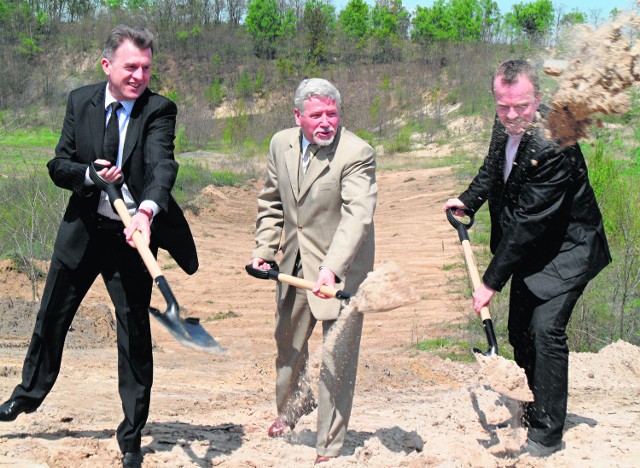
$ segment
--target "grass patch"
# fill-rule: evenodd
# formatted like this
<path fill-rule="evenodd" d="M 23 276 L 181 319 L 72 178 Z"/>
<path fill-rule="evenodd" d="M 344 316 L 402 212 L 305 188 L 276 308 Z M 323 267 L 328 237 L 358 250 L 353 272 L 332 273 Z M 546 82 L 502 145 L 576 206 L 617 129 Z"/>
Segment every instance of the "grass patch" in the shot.
<path fill-rule="evenodd" d="M 453 361 L 472 362 L 474 359 L 470 352 L 471 346 L 468 342 L 450 337 L 439 337 L 434 339 L 428 339 L 422 340 L 413 345 L 414 348 L 420 351 L 426 351 L 439 356 L 444 359 L 449 359 Z"/>
<path fill-rule="evenodd" d="M 206 319 L 205 322 L 219 321 L 224 320 L 231 318 L 235 318 L 240 316 L 239 314 L 231 310 L 230 310 L 226 312 L 219 312 L 215 315 Z"/>
<path fill-rule="evenodd" d="M 0 145 L 15 148 L 44 148 L 51 149 L 56 146 L 60 137 L 60 131 L 54 132 L 48 127 L 25 128 L 19 128 L 0 138 Z"/>

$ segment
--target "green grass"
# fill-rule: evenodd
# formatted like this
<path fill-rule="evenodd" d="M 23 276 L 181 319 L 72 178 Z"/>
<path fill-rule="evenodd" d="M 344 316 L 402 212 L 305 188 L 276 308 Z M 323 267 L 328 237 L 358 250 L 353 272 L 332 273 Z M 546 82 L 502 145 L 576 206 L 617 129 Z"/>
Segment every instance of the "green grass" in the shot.
<path fill-rule="evenodd" d="M 60 137 L 60 131 L 53 132 L 49 127 L 36 127 L 34 128 L 20 128 L 13 131 L 11 133 L 0 138 L 0 147 L 21 148 L 42 148 L 53 149 L 57 144 Z"/>
<path fill-rule="evenodd" d="M 427 351 L 433 354 L 435 354 L 445 359 L 449 359 L 453 361 L 457 361 L 470 362 L 474 360 L 473 356 L 470 351 L 471 345 L 466 341 L 449 337 L 440 337 L 433 339 L 428 339 L 422 340 L 413 345 L 414 348 L 420 351 Z"/>

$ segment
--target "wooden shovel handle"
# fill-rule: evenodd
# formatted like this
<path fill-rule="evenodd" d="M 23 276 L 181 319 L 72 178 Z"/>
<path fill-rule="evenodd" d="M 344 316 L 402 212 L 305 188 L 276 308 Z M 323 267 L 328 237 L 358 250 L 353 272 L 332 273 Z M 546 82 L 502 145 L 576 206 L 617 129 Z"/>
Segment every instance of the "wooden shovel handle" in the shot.
<path fill-rule="evenodd" d="M 135 245 L 142 259 L 150 274 L 154 280 L 163 275 L 162 271 L 157 263 L 157 262 L 151 251 L 147 245 L 140 231 L 136 230 L 132 237 Z M 123 200 L 122 199 L 118 199 L 113 202 L 113 205 L 124 225 L 128 228 L 131 222 L 131 216 Z"/>
<path fill-rule="evenodd" d="M 469 276 L 471 280 L 473 291 L 477 290 L 482 284 L 473 253 L 470 244 L 469 240 L 466 239 L 461 241 L 462 246 L 468 270 Z M 480 310 L 480 316 L 483 321 L 491 318 L 489 308 L 485 306 Z"/>
<path fill-rule="evenodd" d="M 279 273 L 277 277 L 278 281 L 301 289 L 312 290 L 315 285 L 314 282 L 290 275 Z M 342 299 L 350 299 L 349 295 L 341 290 L 323 285 L 320 288 L 320 292 L 325 295 L 333 298 Z"/>

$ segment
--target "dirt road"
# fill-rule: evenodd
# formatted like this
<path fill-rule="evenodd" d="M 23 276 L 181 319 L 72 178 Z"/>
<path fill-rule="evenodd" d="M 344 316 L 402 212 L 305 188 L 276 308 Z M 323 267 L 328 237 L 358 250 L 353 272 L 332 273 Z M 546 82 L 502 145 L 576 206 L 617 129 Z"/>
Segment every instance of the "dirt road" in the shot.
<path fill-rule="evenodd" d="M 450 196 L 455 185 L 449 168 L 379 173 L 380 200 L 376 216 L 377 261 L 395 260 L 421 296 L 419 303 L 389 312 L 369 315 L 365 320 L 357 387 L 351 423 L 342 457 L 326 466 L 411 467 L 452 466 L 569 466 L 573 467 L 640 466 L 640 349 L 624 343 L 612 344 L 596 355 L 571 355 L 569 415 L 564 450 L 541 462 L 519 452 L 527 434 L 512 418 L 516 404 L 487 388 L 475 364 L 450 362 L 410 347 L 416 340 L 441 336 L 449 323 L 460 320 L 469 300 L 455 295 L 454 278 L 465 275 L 457 237 L 440 210 L 443 201 Z M 143 435 L 144 467 L 223 466 L 236 467 L 311 466 L 315 457 L 315 412 L 303 418 L 292 435 L 279 439 L 267 438 L 266 429 L 275 416 L 274 392 L 273 283 L 249 278 L 243 269 L 252 249 L 257 183 L 238 188 L 207 189 L 202 195 L 200 216 L 190 216 L 201 259 L 201 270 L 191 278 L 183 274 L 171 259 L 162 253 L 159 262 L 187 315 L 198 316 L 206 327 L 230 352 L 225 356 L 209 355 L 182 348 L 154 320 L 155 378 L 150 419 Z M 121 416 L 116 377 L 116 352 L 101 303 L 111 307 L 102 284 L 96 282 L 71 333 L 60 376 L 52 393 L 37 412 L 0 426 L 0 466 L 117 467 L 120 457 L 114 433 Z M 6 398 L 18 380 L 32 321 L 20 299 L 29 297 L 25 278 L 6 268 L 0 270 L 0 315 L 0 398 Z M 160 295 L 154 293 L 154 305 L 163 306 Z M 320 343 L 317 334 L 311 340 L 315 350 Z"/>

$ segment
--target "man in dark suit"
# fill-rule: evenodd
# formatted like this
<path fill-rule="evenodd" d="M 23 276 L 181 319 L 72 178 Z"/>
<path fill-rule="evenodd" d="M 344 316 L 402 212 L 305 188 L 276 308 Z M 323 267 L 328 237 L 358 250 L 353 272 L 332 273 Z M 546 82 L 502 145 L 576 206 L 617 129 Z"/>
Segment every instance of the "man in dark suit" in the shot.
<path fill-rule="evenodd" d="M 511 278 L 511 287 L 508 325 L 510 342 L 513 346 L 516 362 L 525 370 L 535 401 L 525 407 L 525 423 L 528 427 L 528 439 L 524 449 L 534 456 L 547 456 L 561 449 L 563 428 L 566 416 L 568 391 L 568 351 L 566 329 L 572 310 L 589 280 L 596 276 L 611 260 L 600 211 L 588 178 L 587 168 L 579 145 L 561 147 L 546 137 L 538 114 L 541 97 L 538 78 L 534 68 L 522 59 L 503 62 L 494 76 L 493 91 L 498 110 L 487 157 L 467 190 L 458 197 L 446 201 L 444 209 L 453 209 L 458 215 L 463 210 L 477 211 L 486 200 L 489 204 L 491 223 L 491 249 L 493 257 L 483 277 L 483 283 L 473 294 L 474 308 L 478 313 Z"/>
<path fill-rule="evenodd" d="M 119 26 L 111 32 L 103 50 L 102 66 L 108 82 L 83 87 L 70 92 L 61 136 L 53 158 L 47 166 L 53 182 L 72 193 L 57 236 L 41 304 L 22 372 L 22 381 L 14 390 L 9 400 L 0 406 L 0 421 L 12 421 L 21 413 L 31 413 L 39 407 L 52 388 L 59 372 L 66 333 L 81 302 L 99 273 L 102 277 L 115 308 L 117 328 L 119 392 L 125 417 L 117 429 L 117 439 L 123 454 L 123 466 L 141 466 L 141 433 L 148 416 L 153 373 L 152 348 L 148 310 L 152 291 L 152 280 L 133 244 L 132 233 L 139 230 L 155 255 L 159 247 L 166 248 L 189 275 L 198 269 L 198 261 L 194 242 L 184 215 L 170 193 L 179 168 L 172 153 L 177 110 L 175 103 L 148 90 L 153 50 L 153 36 L 148 30 Z M 93 163 L 102 168 L 97 173 L 110 184 L 123 179 L 123 198 L 133 217 L 127 230 L 113 210 L 105 193 L 96 188 L 89 176 L 89 166 Z"/>

